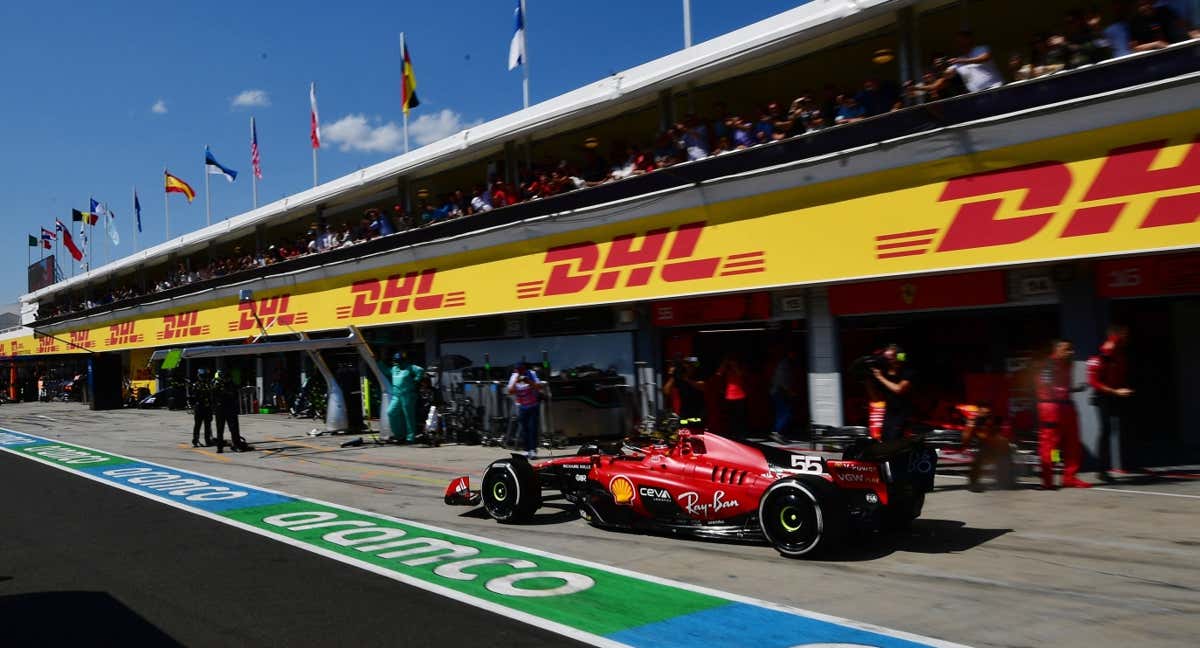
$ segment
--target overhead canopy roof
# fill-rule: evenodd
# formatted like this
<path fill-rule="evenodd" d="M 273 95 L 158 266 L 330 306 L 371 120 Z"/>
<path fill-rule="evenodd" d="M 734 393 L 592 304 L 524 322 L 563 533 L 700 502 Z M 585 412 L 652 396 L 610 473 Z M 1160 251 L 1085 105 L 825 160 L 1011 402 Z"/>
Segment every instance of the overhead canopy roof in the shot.
<path fill-rule="evenodd" d="M 656 96 L 657 92 L 691 82 L 747 72 L 774 54 L 808 44 L 812 50 L 836 43 L 841 33 L 875 22 L 886 23 L 895 10 L 917 4 L 919 0 L 814 0 L 795 8 L 688 48 L 621 72 L 529 107 L 465 130 L 428 145 L 178 237 L 21 297 L 22 302 L 34 302 L 113 274 L 132 271 L 176 253 L 198 250 L 211 241 L 249 234 L 257 227 L 285 216 L 327 205 L 353 194 L 387 189 L 401 177 L 429 172 L 501 146 L 505 142 L 536 133 L 542 136 L 581 125 L 581 118 L 594 119 L 608 110 L 623 109 Z"/>

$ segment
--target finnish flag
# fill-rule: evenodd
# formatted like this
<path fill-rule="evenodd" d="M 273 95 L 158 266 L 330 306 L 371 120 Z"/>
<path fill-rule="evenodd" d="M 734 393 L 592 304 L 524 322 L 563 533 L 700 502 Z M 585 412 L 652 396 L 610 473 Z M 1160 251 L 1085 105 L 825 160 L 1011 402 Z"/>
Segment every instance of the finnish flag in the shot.
<path fill-rule="evenodd" d="M 222 165 L 217 161 L 206 145 L 205 154 L 205 160 L 206 172 L 211 175 L 223 175 L 231 184 L 236 178 L 237 172 Z"/>
<path fill-rule="evenodd" d="M 515 17 L 515 27 L 513 36 L 510 45 L 508 69 L 512 70 L 524 63 L 525 59 L 525 35 L 524 18 L 522 8 L 521 0 L 518 0 L 516 9 L 514 13 Z"/>

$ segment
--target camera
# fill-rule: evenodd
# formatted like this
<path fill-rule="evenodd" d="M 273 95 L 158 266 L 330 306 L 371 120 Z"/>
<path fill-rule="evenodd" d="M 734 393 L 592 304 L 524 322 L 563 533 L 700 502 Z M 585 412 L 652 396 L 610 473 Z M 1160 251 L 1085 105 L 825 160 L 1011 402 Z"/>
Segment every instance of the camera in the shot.
<path fill-rule="evenodd" d="M 864 381 L 871 377 L 871 372 L 874 368 L 884 372 L 888 366 L 888 362 L 881 352 L 876 352 L 858 358 L 851 363 L 848 369 L 848 373 L 853 380 L 858 381 Z"/>

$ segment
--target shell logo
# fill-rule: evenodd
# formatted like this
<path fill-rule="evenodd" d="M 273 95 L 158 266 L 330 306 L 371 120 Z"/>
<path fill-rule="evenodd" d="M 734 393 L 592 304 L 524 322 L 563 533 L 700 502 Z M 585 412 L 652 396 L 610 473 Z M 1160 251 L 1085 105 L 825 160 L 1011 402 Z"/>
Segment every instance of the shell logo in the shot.
<path fill-rule="evenodd" d="M 609 490 L 613 497 L 616 504 L 623 505 L 627 505 L 631 504 L 634 497 L 635 491 L 633 484 L 628 478 L 622 475 L 618 475 L 611 480 L 609 486 Z"/>

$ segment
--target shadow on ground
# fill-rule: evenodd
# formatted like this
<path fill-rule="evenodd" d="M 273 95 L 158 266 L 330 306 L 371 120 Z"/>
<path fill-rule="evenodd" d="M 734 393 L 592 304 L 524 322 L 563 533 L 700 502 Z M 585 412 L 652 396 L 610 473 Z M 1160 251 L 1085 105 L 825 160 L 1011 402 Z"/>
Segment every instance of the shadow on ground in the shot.
<path fill-rule="evenodd" d="M 1012 529 L 992 529 L 968 527 L 960 520 L 920 519 L 913 521 L 911 528 L 901 531 L 870 533 L 851 538 L 850 542 L 824 559 L 845 562 L 874 560 L 888 556 L 896 552 L 907 552 L 927 554 L 944 554 L 968 551 L 1012 531 Z"/>
<path fill-rule="evenodd" d="M 5 619 L 3 643 L 7 645 L 45 645 L 47 641 L 56 645 L 109 645 L 119 638 L 119 644 L 133 646 L 179 646 L 183 645 L 107 593 L 90 591 L 58 591 L 17 594 L 0 596 L 0 618 Z"/>

